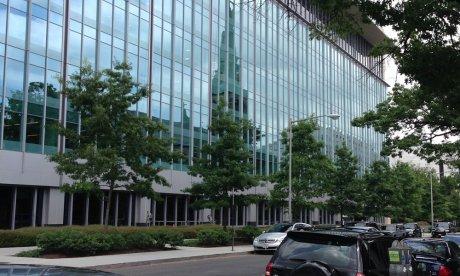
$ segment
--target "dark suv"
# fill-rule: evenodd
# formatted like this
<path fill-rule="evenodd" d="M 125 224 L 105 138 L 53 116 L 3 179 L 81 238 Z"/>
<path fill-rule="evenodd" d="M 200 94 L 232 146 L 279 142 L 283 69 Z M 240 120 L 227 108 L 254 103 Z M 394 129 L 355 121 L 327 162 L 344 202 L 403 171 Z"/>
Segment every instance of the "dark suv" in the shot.
<path fill-rule="evenodd" d="M 460 275 L 460 247 L 454 242 L 440 239 L 420 238 L 411 238 L 403 240 L 404 244 L 411 248 L 414 275 L 427 276 L 435 275 L 450 276 L 456 276 Z"/>
<path fill-rule="evenodd" d="M 335 230 L 306 232 L 302 232 L 290 231 L 266 267 L 265 276 L 309 275 L 328 276 L 338 275 L 353 276 L 365 275 L 367 276 L 378 275 L 389 275 L 389 261 L 388 250 L 391 246 L 395 238 L 379 233 L 361 233 L 354 231 L 339 228 Z"/>

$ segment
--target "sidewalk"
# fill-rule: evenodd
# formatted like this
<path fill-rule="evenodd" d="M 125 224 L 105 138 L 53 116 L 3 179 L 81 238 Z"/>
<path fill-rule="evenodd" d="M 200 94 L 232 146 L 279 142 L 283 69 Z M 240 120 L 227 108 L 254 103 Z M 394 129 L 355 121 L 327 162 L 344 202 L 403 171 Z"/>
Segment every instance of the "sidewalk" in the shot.
<path fill-rule="evenodd" d="M 12 256 L 22 251 L 34 249 L 36 247 L 4 248 L 0 248 L 0 263 L 21 264 L 48 265 L 71 267 L 76 267 L 80 268 L 85 267 L 116 266 L 121 265 L 146 263 L 201 258 L 209 257 L 219 255 L 245 253 L 253 250 L 252 245 L 246 245 L 242 246 L 235 246 L 234 251 L 231 251 L 231 246 L 207 248 L 189 247 L 180 247 L 176 250 L 172 250 L 149 252 L 133 253 L 129 254 L 107 255 L 84 257 L 49 259 L 35 258 L 17 257 Z"/>

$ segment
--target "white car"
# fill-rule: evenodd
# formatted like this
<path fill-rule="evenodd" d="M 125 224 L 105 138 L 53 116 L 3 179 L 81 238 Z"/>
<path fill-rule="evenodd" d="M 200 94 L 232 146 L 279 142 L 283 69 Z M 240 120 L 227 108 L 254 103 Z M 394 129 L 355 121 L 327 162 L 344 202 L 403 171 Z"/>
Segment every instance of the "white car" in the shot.
<path fill-rule="evenodd" d="M 276 250 L 281 243 L 287 235 L 287 232 L 292 230 L 297 231 L 306 231 L 312 229 L 311 225 L 304 223 L 294 223 L 296 224 L 288 223 L 280 223 L 272 226 L 266 231 L 254 239 L 253 243 L 254 251 L 271 251 Z"/>

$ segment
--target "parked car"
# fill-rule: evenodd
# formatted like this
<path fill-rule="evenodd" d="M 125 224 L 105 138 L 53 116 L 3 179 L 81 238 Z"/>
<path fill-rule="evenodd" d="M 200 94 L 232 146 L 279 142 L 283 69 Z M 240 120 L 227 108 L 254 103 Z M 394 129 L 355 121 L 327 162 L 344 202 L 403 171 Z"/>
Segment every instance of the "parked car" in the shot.
<path fill-rule="evenodd" d="M 404 238 L 408 237 L 408 234 L 403 224 L 389 224 L 382 227 L 384 228 L 381 232 L 391 236 L 399 240 Z"/>
<path fill-rule="evenodd" d="M 408 238 L 409 237 L 422 237 L 422 231 L 420 227 L 417 223 L 405 223 L 404 226 L 405 230 L 406 230 Z"/>
<path fill-rule="evenodd" d="M 448 241 L 449 241 L 456 243 L 460 248 L 460 234 L 446 234 L 443 238 L 443 240 Z"/>
<path fill-rule="evenodd" d="M 367 232 L 372 233 L 380 232 L 377 228 L 366 226 L 348 226 L 343 228 L 344 229 L 353 231 L 363 233 Z"/>
<path fill-rule="evenodd" d="M 454 227 L 452 223 L 448 222 L 436 222 L 434 225 L 433 229 L 432 227 L 432 236 L 433 238 L 445 236 L 447 233 L 452 232 L 454 231 Z"/>
<path fill-rule="evenodd" d="M 412 260 L 412 264 L 414 275 L 418 275 L 425 276 L 423 275 L 453 276 L 460 275 L 460 248 L 455 242 L 438 239 L 409 238 L 402 241 L 404 244 L 411 248 Z"/>
<path fill-rule="evenodd" d="M 40 275 L 47 276 L 45 275 L 62 276 L 71 275 L 76 276 L 91 275 L 100 276 L 119 275 L 112 273 L 89 269 L 76 268 L 66 267 L 53 266 L 37 265 L 24 265 L 4 264 L 0 264 L 0 275 Z"/>
<path fill-rule="evenodd" d="M 323 230 L 304 232 L 292 231 L 287 233 L 287 236 L 281 244 L 269 262 L 266 267 L 265 276 L 310 275 L 324 276 L 329 275 L 353 276 L 360 275 L 389 275 L 389 259 L 388 248 L 390 248 L 394 239 L 379 232 L 375 232 L 371 233 L 367 232 L 362 233 L 344 228 L 339 228 L 332 230 Z"/>
<path fill-rule="evenodd" d="M 379 223 L 378 223 L 371 221 L 366 222 L 360 221 L 362 222 L 346 222 L 345 225 L 347 227 L 353 226 L 368 227 L 372 227 L 378 229 L 376 230 L 380 230 L 382 229 L 382 225 Z"/>
<path fill-rule="evenodd" d="M 294 230 L 295 231 L 304 231 L 311 230 L 312 226 L 308 224 L 304 223 L 293 223 L 295 224 L 287 223 L 279 223 L 281 224 L 276 224 L 271 227 L 266 231 L 254 239 L 253 243 L 254 251 L 271 251 L 276 250 L 286 236 L 288 231 Z"/>

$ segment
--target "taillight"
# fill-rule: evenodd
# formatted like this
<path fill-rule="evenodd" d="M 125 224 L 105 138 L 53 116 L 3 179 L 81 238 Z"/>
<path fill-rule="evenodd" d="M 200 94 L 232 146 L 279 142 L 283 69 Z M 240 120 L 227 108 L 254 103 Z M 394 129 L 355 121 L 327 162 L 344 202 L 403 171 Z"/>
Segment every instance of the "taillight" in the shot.
<path fill-rule="evenodd" d="M 443 265 L 441 265 L 439 270 L 438 272 L 438 276 L 453 276 L 453 273 L 451 269 Z"/>
<path fill-rule="evenodd" d="M 357 276 L 365 276 L 365 274 L 361 272 L 357 272 L 356 275 Z"/>
<path fill-rule="evenodd" d="M 266 265 L 265 272 L 265 276 L 271 276 L 272 274 L 273 264 L 271 261 Z"/>

